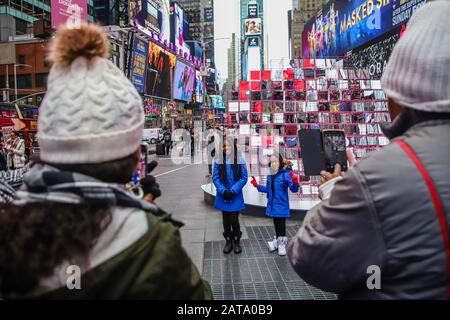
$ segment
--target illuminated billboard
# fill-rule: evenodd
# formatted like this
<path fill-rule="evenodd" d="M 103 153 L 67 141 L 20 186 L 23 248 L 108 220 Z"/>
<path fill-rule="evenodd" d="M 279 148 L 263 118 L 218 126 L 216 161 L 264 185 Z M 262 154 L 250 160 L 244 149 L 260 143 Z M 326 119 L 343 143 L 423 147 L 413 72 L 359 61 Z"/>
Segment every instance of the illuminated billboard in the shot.
<path fill-rule="evenodd" d="M 148 51 L 148 44 L 146 41 L 136 38 L 135 37 L 133 44 L 133 51 L 132 53 L 130 78 L 137 91 L 140 93 L 144 93 L 145 86 L 146 66 Z"/>
<path fill-rule="evenodd" d="M 245 34 L 246 36 L 253 35 L 261 35 L 262 31 L 261 24 L 261 18 L 254 18 L 252 19 L 245 19 Z"/>
<path fill-rule="evenodd" d="M 82 21 L 88 21 L 87 0 L 75 0 L 67 1 L 51 0 L 51 20 L 52 28 L 57 28 L 61 25 L 67 23 L 75 26 Z"/>
<path fill-rule="evenodd" d="M 351 50 L 367 43 L 384 34 L 397 28 L 406 23 L 415 11 L 428 1 L 424 0 L 356 0 L 354 1 L 335 1 L 328 4 L 312 19 L 306 24 L 302 36 L 302 58 L 311 58 L 340 57 Z"/>
<path fill-rule="evenodd" d="M 176 3 L 173 4 L 174 14 L 174 43 L 177 49 L 181 49 L 185 52 L 190 53 L 190 46 L 185 42 L 185 38 L 187 34 L 188 30 L 187 30 L 189 25 L 188 18 L 181 7 Z"/>
<path fill-rule="evenodd" d="M 147 62 L 146 77 L 145 93 L 151 96 L 162 97 L 167 99 L 171 99 L 171 72 L 175 65 L 176 57 L 172 54 L 158 46 L 152 42 L 149 43 Z"/>
<path fill-rule="evenodd" d="M 159 35 L 161 42 L 167 41 L 167 43 L 170 43 L 170 7 L 169 0 L 129 0 L 129 22 L 139 30 L 144 33 L 150 36 L 152 32 Z"/>
<path fill-rule="evenodd" d="M 174 74 L 173 93 L 173 99 L 182 100 L 187 102 L 191 101 L 194 89 L 194 84 L 196 76 L 194 68 L 193 68 L 186 64 L 178 60 L 177 60 Z"/>

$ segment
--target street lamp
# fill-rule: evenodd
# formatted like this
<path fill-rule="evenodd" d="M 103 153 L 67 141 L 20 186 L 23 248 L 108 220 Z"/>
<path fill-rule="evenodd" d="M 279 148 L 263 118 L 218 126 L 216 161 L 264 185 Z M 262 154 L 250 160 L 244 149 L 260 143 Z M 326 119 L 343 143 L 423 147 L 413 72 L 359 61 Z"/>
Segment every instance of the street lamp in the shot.
<path fill-rule="evenodd" d="M 17 90 L 17 74 L 16 70 L 17 66 L 21 66 L 32 67 L 31 65 L 25 64 L 14 64 L 14 70 L 15 86 L 15 100 L 17 100 L 18 93 Z"/>

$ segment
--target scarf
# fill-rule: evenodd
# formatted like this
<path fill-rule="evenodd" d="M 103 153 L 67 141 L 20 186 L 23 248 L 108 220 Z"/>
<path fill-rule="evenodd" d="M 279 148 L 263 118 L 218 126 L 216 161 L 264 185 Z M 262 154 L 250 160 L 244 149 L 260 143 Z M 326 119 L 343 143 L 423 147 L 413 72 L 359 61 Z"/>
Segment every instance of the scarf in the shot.
<path fill-rule="evenodd" d="M 116 206 L 137 208 L 145 211 L 158 212 L 157 206 L 140 199 L 128 192 L 122 184 L 106 183 L 89 176 L 74 172 L 62 171 L 52 166 L 45 164 L 36 164 L 25 174 L 22 188 L 17 192 L 18 200 L 14 201 L 14 205 L 23 205 L 33 203 L 37 203 L 48 202 L 64 204 L 92 204 L 112 207 Z"/>

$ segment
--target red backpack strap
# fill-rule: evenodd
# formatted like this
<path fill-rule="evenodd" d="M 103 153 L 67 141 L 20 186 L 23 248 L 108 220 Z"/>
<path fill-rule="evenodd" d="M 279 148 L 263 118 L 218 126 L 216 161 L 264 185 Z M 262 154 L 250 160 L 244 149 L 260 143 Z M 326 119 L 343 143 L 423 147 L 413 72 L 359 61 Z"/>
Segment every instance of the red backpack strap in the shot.
<path fill-rule="evenodd" d="M 447 288 L 447 299 L 450 299 L 450 242 L 448 226 L 445 212 L 439 194 L 435 185 L 431 177 L 423 164 L 420 159 L 412 148 L 409 144 L 402 140 L 397 140 L 394 142 L 400 145 L 400 146 L 409 157 L 416 166 L 419 172 L 420 172 L 429 191 L 435 208 L 436 213 L 440 226 L 442 236 L 444 243 L 445 252 L 447 264 L 448 283 Z"/>

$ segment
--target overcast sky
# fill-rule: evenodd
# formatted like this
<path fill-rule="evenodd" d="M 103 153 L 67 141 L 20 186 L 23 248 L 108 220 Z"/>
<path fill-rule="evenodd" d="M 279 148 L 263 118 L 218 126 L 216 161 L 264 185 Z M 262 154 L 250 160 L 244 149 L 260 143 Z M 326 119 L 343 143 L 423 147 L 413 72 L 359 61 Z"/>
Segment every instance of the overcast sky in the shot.
<path fill-rule="evenodd" d="M 289 63 L 288 32 L 287 12 L 292 8 L 292 0 L 264 0 L 265 22 L 265 27 L 267 31 L 268 41 L 269 59 L 270 65 L 265 67 L 278 68 L 282 59 L 285 58 L 285 63 Z M 239 33 L 239 16 L 240 10 L 239 11 L 240 0 L 214 0 L 215 38 L 231 37 L 232 32 Z M 230 46 L 230 40 L 220 40 L 215 42 L 215 56 L 216 66 L 221 79 L 225 80 L 228 76 L 227 67 L 227 50 Z"/>

